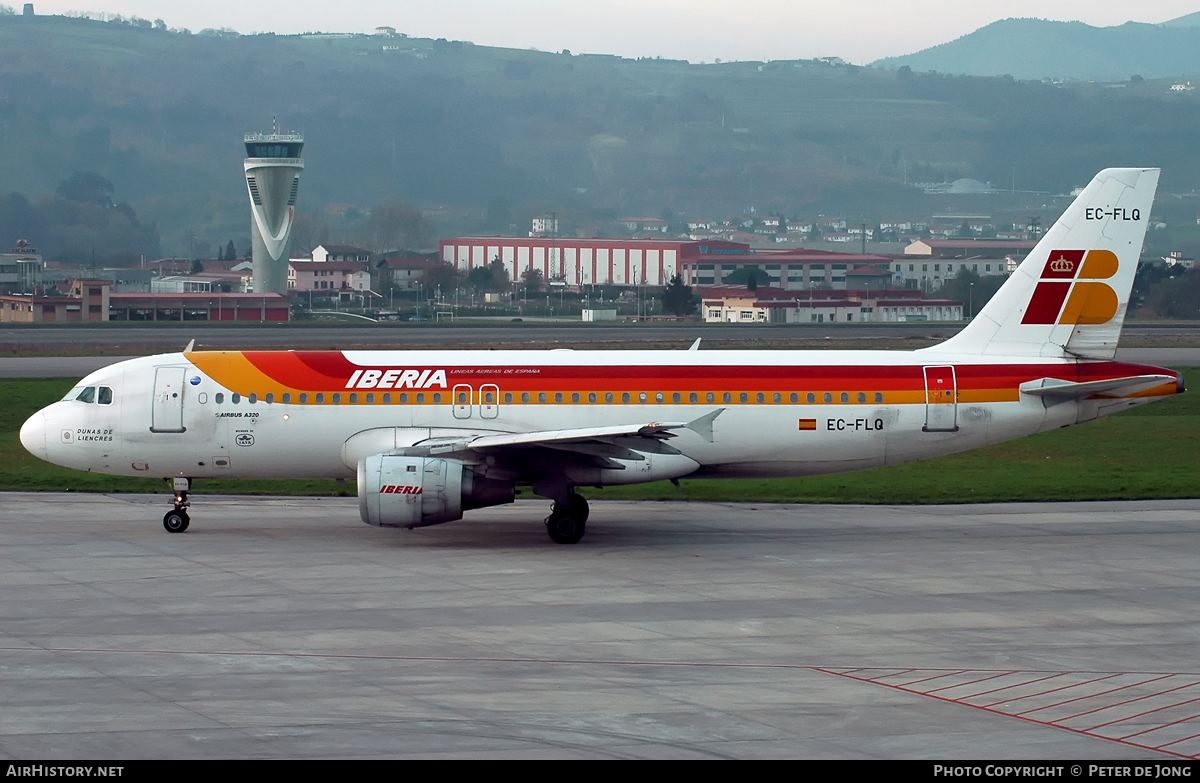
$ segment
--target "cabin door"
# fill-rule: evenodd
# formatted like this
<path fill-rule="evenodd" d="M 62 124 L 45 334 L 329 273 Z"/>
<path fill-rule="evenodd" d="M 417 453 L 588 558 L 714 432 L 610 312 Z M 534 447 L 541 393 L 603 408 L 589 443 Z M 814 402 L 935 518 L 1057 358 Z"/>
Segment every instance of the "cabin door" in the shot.
<path fill-rule="evenodd" d="M 493 419 L 498 417 L 499 396 L 498 387 L 493 384 L 486 384 L 481 386 L 480 391 L 480 398 L 479 402 L 480 416 L 486 419 Z"/>
<path fill-rule="evenodd" d="M 931 432 L 957 432 L 957 393 L 955 372 L 953 366 L 934 366 L 924 368 L 926 396 L 926 421 L 922 431 Z"/>
<path fill-rule="evenodd" d="M 172 432 L 184 432 L 183 415 L 183 398 L 186 367 L 160 367 L 156 368 L 152 409 L 151 431 L 163 433 Z"/>
<path fill-rule="evenodd" d="M 472 404 L 473 390 L 472 386 L 464 384 L 454 385 L 452 392 L 453 396 L 453 413 L 455 418 L 464 419 L 469 419 L 472 415 Z"/>

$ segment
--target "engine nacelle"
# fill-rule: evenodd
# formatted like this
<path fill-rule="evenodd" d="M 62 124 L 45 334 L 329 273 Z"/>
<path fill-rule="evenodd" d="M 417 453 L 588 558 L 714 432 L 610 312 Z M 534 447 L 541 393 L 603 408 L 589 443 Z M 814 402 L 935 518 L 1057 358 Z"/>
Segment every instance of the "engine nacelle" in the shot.
<path fill-rule="evenodd" d="M 460 519 L 464 510 L 514 502 L 514 488 L 512 483 L 483 477 L 459 461 L 433 458 L 384 455 L 373 455 L 358 462 L 358 489 L 361 519 L 369 525 L 413 528 L 438 524 Z"/>

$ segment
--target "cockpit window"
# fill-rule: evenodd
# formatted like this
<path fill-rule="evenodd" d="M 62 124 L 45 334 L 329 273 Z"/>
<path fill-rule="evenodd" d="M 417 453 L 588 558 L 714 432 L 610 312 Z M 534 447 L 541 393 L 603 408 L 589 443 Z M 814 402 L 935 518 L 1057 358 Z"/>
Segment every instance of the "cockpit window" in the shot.
<path fill-rule="evenodd" d="M 113 397 L 113 390 L 109 387 L 102 386 L 98 388 L 97 403 L 103 405 L 108 405 L 112 403 Z"/>
<path fill-rule="evenodd" d="M 95 398 L 95 387 L 84 387 L 81 392 L 77 395 L 76 400 L 87 403 L 93 403 Z"/>
<path fill-rule="evenodd" d="M 64 401 L 69 401 L 77 399 L 80 393 L 85 387 L 74 387 L 61 399 Z"/>

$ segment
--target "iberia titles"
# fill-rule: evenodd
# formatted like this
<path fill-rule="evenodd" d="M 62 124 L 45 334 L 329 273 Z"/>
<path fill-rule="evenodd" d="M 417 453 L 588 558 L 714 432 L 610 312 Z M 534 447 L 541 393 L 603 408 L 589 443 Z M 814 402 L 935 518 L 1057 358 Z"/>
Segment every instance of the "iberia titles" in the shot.
<path fill-rule="evenodd" d="M 448 387 L 445 369 L 431 370 L 400 369 L 380 370 L 372 369 L 370 370 L 356 370 L 351 376 L 344 388 L 349 389 L 401 389 L 405 388 L 420 389 L 437 387 L 444 389 Z"/>

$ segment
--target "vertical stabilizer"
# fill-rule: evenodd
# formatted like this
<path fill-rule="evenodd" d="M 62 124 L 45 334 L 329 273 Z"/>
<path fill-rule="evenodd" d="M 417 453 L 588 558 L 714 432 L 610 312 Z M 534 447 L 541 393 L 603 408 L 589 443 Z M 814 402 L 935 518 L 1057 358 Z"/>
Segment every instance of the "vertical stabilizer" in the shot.
<path fill-rule="evenodd" d="M 1008 280 L 982 310 L 958 335 L 925 351 L 967 354 L 1112 359 L 1119 339 L 1159 177 L 1159 169 L 1107 169 L 1099 173 L 1053 225 Z"/>

